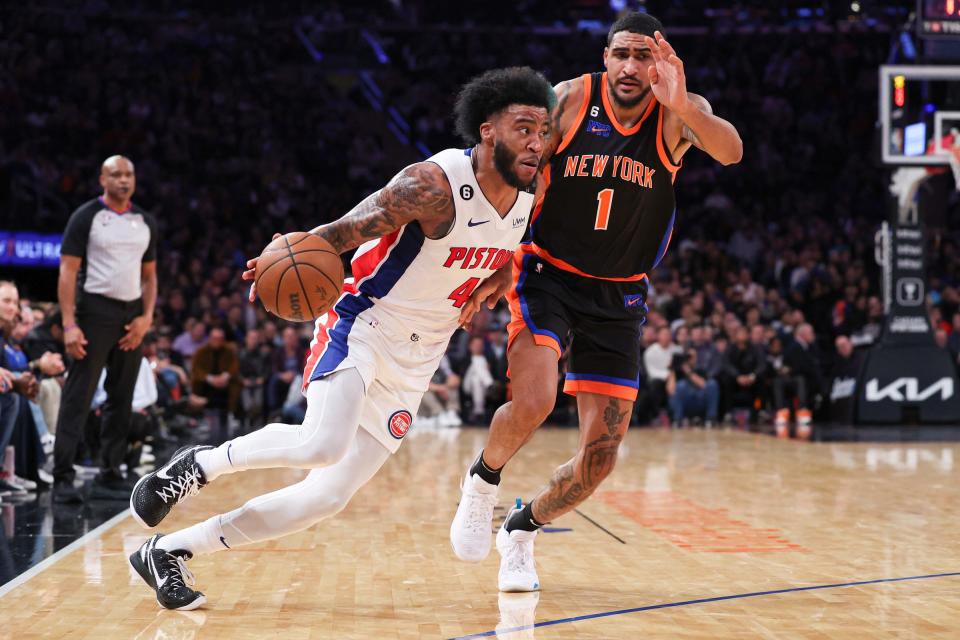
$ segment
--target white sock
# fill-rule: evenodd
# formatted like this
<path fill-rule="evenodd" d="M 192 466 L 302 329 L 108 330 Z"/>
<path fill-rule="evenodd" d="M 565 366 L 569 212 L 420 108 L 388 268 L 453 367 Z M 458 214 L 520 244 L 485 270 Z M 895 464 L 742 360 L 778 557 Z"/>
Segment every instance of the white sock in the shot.
<path fill-rule="evenodd" d="M 195 458 L 196 462 L 202 470 L 208 483 L 225 473 L 230 473 L 234 471 L 232 463 L 232 451 L 233 441 L 228 441 L 215 448 L 202 450 L 196 453 Z"/>
<path fill-rule="evenodd" d="M 230 543 L 225 536 L 220 522 L 221 516 L 217 515 L 190 527 L 161 537 L 157 543 L 156 547 L 169 551 L 184 550 L 189 552 L 194 556 L 211 553 L 229 548 Z"/>

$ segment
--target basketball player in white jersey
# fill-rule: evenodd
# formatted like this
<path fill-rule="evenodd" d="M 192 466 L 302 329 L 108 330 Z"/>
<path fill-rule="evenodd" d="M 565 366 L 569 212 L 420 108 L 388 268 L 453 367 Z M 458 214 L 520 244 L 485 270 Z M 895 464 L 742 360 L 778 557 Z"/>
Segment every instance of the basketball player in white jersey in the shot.
<path fill-rule="evenodd" d="M 406 168 L 338 221 L 312 229 L 341 252 L 360 247 L 352 261 L 352 274 L 333 309 L 318 320 L 304 376 L 308 408 L 302 425 L 273 424 L 215 447 L 195 446 L 179 450 L 168 463 L 139 481 L 130 498 L 134 518 L 147 528 L 157 526 L 175 505 L 219 477 L 245 470 L 284 467 L 311 470 L 300 483 L 251 499 L 244 506 L 169 535 L 152 535 L 129 560 L 155 593 L 162 607 L 185 610 L 203 605 L 206 596 L 192 588 L 195 580 L 184 563 L 197 555 L 256 543 L 297 532 L 339 512 L 399 447 L 470 297 L 495 302 L 509 285 L 513 251 L 523 235 L 534 200 L 534 182 L 549 126 L 548 115 L 556 100 L 551 86 L 541 75 L 526 67 L 488 71 L 465 85 L 456 102 L 457 130 L 473 147 L 447 150 Z M 253 280 L 257 261 L 251 260 L 243 278 Z"/>

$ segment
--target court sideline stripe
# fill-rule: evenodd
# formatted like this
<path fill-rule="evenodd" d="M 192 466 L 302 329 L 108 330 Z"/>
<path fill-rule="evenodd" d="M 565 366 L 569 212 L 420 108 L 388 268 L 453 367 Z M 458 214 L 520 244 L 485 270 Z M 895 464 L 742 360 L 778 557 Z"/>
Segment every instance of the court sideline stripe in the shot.
<path fill-rule="evenodd" d="M 468 640 L 530 630 L 537 628 L 587 620 L 667 608 L 671 608 L 698 604 L 787 593 L 876 584 L 926 579 L 960 576 L 960 572 L 943 573 L 893 578 L 887 578 L 853 582 L 808 586 L 739 594 L 659 604 L 597 613 L 540 622 L 534 624 L 455 637 L 449 640 Z"/>
<path fill-rule="evenodd" d="M 88 542 L 97 538 L 130 515 L 129 507 L 124 510 L 45 559 L 25 572 L 0 587 L 0 598 L 4 597 L 9 592 L 36 576 L 70 553 Z"/>

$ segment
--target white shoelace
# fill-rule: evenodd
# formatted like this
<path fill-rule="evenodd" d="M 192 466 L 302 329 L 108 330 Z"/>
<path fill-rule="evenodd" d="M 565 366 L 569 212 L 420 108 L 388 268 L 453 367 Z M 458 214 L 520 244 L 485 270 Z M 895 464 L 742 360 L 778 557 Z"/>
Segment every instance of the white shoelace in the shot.
<path fill-rule="evenodd" d="M 511 541 L 511 547 L 507 554 L 507 568 L 509 572 L 529 573 L 533 572 L 533 556 L 531 552 L 532 546 L 532 541 L 518 542 Z"/>
<path fill-rule="evenodd" d="M 172 499 L 175 504 L 190 496 L 198 495 L 200 487 L 199 483 L 200 471 L 198 465 L 194 465 L 179 476 L 173 479 L 165 486 L 161 490 L 154 492 L 166 503 Z"/>
<path fill-rule="evenodd" d="M 185 586 L 191 588 L 195 586 L 196 582 L 195 576 L 187 567 L 183 558 L 171 553 L 166 554 L 175 561 L 176 567 L 172 566 L 168 567 L 171 585 L 184 587 Z"/>
<path fill-rule="evenodd" d="M 465 528 L 474 533 L 490 532 L 492 513 L 497 501 L 497 496 L 494 494 L 487 494 L 476 492 L 467 492 L 464 496 L 467 501 L 467 516 Z"/>

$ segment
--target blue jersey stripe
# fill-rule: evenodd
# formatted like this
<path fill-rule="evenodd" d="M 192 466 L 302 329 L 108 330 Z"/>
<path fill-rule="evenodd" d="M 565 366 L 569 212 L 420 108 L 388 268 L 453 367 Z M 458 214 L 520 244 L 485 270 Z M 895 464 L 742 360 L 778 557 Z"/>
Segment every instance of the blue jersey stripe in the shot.
<path fill-rule="evenodd" d="M 359 286 L 359 290 L 363 293 L 376 298 L 381 298 L 387 295 L 396 284 L 419 253 L 424 241 L 424 235 L 419 225 L 415 223 L 409 223 L 404 228 L 399 239 L 385 260 L 379 267 L 374 275 L 362 282 Z"/>
<path fill-rule="evenodd" d="M 657 266 L 664 256 L 668 247 L 668 243 L 671 237 L 676 217 L 676 208 L 674 208 L 669 222 L 667 226 L 651 270 Z"/>
<path fill-rule="evenodd" d="M 537 257 L 533 254 L 529 254 L 522 257 L 521 272 L 516 285 L 516 292 L 518 296 L 524 321 L 526 325 L 532 333 L 549 337 L 556 341 L 561 350 L 564 348 L 564 343 L 557 334 L 546 329 L 540 329 L 534 324 L 528 309 L 527 304 L 522 292 L 523 286 L 527 276 L 527 269 L 529 261 Z"/>
<path fill-rule="evenodd" d="M 639 389 L 639 373 L 636 380 L 627 379 L 610 376 L 595 374 L 582 374 L 568 372 L 565 377 L 569 380 L 579 380 L 601 382 Z"/>
<path fill-rule="evenodd" d="M 373 302 L 364 295 L 352 294 L 343 297 L 334 308 L 339 317 L 334 327 L 328 330 L 328 341 L 325 351 L 311 372 L 310 381 L 317 380 L 334 371 L 343 361 L 347 357 L 349 350 L 348 337 L 357 315 L 363 311 L 373 306 Z"/>
<path fill-rule="evenodd" d="M 360 293 L 345 296 L 334 306 L 339 318 L 334 327 L 329 330 L 329 339 L 324 353 L 315 366 L 309 380 L 316 380 L 334 371 L 342 363 L 349 353 L 348 338 L 357 316 L 362 312 L 372 307 L 374 303 L 370 298 L 381 298 L 387 295 L 396 284 L 419 253 L 424 241 L 424 235 L 418 224 L 405 225 L 398 240 L 388 255 L 377 268 L 376 273 L 362 282 L 359 286 Z"/>

